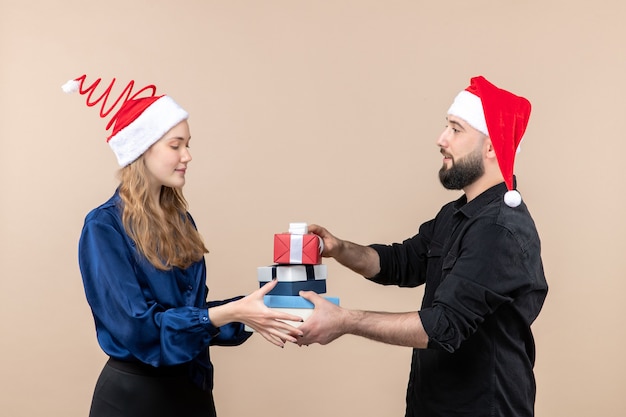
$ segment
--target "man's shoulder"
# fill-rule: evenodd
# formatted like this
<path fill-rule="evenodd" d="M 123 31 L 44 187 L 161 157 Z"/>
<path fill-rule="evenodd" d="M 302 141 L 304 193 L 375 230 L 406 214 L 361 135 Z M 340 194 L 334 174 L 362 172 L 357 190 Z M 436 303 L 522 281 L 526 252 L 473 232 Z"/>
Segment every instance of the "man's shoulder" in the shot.
<path fill-rule="evenodd" d="M 538 232 L 534 221 L 524 201 L 518 207 L 509 207 L 503 202 L 498 204 L 495 210 L 494 224 L 498 227 L 505 228 L 520 245 L 524 246 L 530 242 L 535 242 L 539 240 Z"/>
<path fill-rule="evenodd" d="M 450 216 L 464 204 L 458 200 L 453 200 L 443 205 L 440 209 L 436 216 L 438 218 L 449 216 Z"/>

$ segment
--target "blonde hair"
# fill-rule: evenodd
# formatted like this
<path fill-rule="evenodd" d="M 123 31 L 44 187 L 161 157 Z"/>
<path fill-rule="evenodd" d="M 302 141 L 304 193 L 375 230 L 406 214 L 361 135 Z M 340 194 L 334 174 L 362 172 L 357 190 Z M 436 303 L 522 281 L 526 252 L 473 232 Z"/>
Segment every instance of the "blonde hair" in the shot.
<path fill-rule="evenodd" d="M 122 209 L 123 213 L 122 218 L 126 232 L 134 241 L 138 249 L 154 267 L 160 270 L 169 270 L 173 267 L 186 268 L 198 261 L 208 252 L 199 233 L 187 213 L 187 203 L 180 189 L 162 186 L 158 202 L 150 197 L 143 155 L 132 163 L 122 168 L 119 172 L 120 183 L 119 192 L 123 205 Z"/>

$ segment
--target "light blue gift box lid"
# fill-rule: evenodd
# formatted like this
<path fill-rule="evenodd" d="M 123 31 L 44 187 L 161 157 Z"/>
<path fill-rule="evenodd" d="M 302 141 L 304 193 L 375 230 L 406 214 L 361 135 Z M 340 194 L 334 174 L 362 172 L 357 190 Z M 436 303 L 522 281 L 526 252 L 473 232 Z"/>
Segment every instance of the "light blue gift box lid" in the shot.
<path fill-rule="evenodd" d="M 312 303 L 300 296 L 292 296 L 270 295 L 266 295 L 264 298 L 264 303 L 267 307 L 274 308 L 293 308 L 310 309 L 315 307 Z M 339 297 L 322 297 L 333 304 L 339 305 Z"/>

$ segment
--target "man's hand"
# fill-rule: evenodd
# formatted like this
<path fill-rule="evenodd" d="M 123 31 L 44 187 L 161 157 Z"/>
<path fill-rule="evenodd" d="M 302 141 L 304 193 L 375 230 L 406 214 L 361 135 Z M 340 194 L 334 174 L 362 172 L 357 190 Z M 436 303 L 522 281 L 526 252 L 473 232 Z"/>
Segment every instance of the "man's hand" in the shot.
<path fill-rule="evenodd" d="M 321 238 L 323 242 L 323 246 L 322 257 L 336 257 L 340 249 L 341 244 L 341 240 L 332 235 L 328 230 L 321 226 L 314 224 L 308 226 L 308 232 L 315 234 Z"/>
<path fill-rule="evenodd" d="M 349 313 L 348 311 L 326 300 L 314 292 L 310 291 L 301 291 L 299 295 L 313 303 L 315 307 L 312 314 L 299 328 L 303 335 L 299 337 L 297 342 L 300 346 L 315 343 L 325 345 L 331 342 L 346 333 L 345 327 Z"/>
<path fill-rule="evenodd" d="M 380 271 L 380 260 L 377 252 L 371 247 L 361 245 L 345 240 L 339 239 L 323 227 L 312 223 L 308 228 L 309 232 L 317 235 L 323 240 L 324 246 L 322 257 L 331 257 L 344 266 L 361 275 L 367 278 L 375 277 Z"/>

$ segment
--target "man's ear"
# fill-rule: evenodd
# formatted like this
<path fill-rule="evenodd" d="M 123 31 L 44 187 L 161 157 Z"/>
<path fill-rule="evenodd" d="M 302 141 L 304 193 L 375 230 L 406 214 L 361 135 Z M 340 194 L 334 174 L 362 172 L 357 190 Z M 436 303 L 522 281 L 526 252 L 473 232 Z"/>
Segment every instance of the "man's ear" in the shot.
<path fill-rule="evenodd" d="M 484 144 L 485 154 L 488 159 L 497 159 L 494 147 L 493 146 L 491 139 L 487 136 Z"/>

